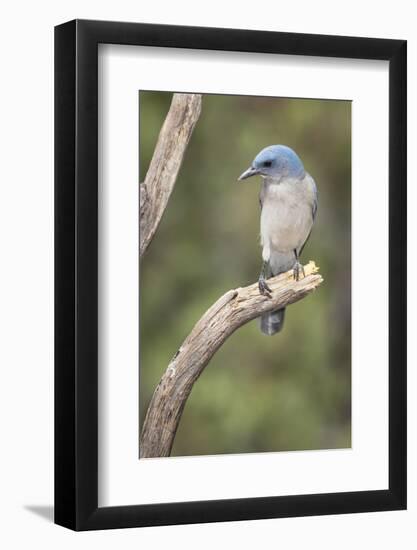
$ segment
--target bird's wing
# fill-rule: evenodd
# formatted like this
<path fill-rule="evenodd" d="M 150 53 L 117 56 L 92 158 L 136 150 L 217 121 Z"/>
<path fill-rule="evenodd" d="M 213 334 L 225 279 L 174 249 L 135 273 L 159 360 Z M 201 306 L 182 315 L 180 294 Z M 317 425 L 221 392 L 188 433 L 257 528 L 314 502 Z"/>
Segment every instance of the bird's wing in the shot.
<path fill-rule="evenodd" d="M 304 248 L 310 237 L 314 223 L 316 217 L 318 205 L 318 190 L 313 178 L 311 178 L 311 179 L 313 186 L 314 197 L 312 205 L 312 226 L 310 231 L 305 241 L 302 246 L 301 246 L 298 254 L 300 256 Z"/>
<path fill-rule="evenodd" d="M 313 223 L 314 223 L 316 216 L 318 205 L 318 191 L 316 186 L 315 183 L 314 184 L 314 198 L 312 208 L 312 213 Z M 312 181 L 314 182 L 314 180 Z"/>

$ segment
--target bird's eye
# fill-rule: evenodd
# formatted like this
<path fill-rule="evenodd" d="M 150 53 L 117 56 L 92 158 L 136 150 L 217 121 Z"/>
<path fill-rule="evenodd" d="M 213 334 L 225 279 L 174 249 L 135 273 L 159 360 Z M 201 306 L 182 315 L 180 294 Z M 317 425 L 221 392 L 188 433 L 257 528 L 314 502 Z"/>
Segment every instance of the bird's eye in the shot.
<path fill-rule="evenodd" d="M 272 163 L 271 161 L 265 161 L 263 164 L 264 167 L 271 167 Z"/>

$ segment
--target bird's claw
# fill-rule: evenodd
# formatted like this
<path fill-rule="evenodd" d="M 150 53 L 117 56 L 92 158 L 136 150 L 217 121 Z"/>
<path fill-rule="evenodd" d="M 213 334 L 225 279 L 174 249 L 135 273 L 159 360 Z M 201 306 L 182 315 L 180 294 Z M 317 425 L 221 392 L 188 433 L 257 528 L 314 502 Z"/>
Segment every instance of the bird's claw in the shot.
<path fill-rule="evenodd" d="M 273 297 L 272 296 L 272 291 L 270 287 L 268 285 L 264 277 L 260 277 L 258 283 L 260 293 L 264 296 L 266 296 L 269 298 Z"/>
<path fill-rule="evenodd" d="M 303 278 L 305 278 L 305 273 L 303 265 L 300 262 L 296 261 L 293 268 L 293 275 L 295 280 L 298 281 L 299 281 L 301 272 L 303 274 Z"/>

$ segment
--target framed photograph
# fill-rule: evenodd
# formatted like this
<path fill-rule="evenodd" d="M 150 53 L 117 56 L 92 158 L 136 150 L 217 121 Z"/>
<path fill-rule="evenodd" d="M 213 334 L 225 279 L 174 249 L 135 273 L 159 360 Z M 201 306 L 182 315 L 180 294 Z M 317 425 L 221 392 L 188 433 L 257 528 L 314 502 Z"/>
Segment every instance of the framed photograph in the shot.
<path fill-rule="evenodd" d="M 55 523 L 76 530 L 84 530 L 406 509 L 406 41 L 396 40 L 76 20 L 55 28 Z"/>

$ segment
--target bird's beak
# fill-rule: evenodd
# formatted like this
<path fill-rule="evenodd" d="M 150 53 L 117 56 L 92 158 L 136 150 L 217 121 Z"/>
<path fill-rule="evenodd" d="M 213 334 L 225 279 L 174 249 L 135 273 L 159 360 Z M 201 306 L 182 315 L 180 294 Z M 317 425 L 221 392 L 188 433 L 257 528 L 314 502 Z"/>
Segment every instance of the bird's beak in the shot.
<path fill-rule="evenodd" d="M 253 176 L 254 176 L 260 173 L 258 169 L 251 167 L 248 169 L 239 176 L 238 181 L 241 181 Z"/>

